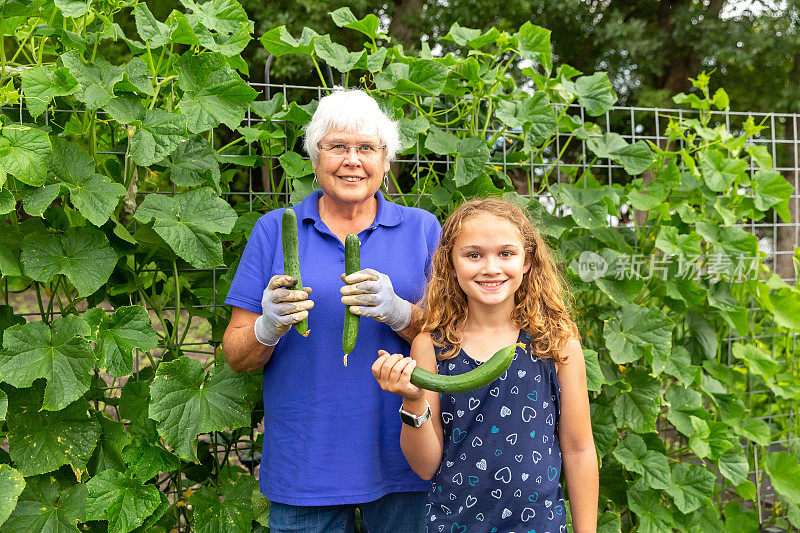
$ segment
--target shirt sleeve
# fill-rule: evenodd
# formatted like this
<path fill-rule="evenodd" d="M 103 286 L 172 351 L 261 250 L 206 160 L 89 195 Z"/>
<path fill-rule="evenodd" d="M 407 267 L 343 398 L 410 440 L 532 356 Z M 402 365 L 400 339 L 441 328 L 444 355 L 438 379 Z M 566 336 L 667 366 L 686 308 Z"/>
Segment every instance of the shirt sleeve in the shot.
<path fill-rule="evenodd" d="M 430 223 L 426 232 L 426 240 L 428 248 L 428 255 L 425 264 L 425 270 L 424 270 L 426 277 L 430 278 L 430 270 L 433 254 L 439 243 L 441 231 L 441 226 L 435 216 L 431 215 L 430 218 Z"/>
<path fill-rule="evenodd" d="M 225 302 L 226 304 L 239 307 L 260 314 L 262 313 L 261 298 L 264 290 L 272 274 L 271 267 L 275 245 L 274 237 L 270 235 L 263 217 L 258 220 L 252 231 L 238 266 Z"/>

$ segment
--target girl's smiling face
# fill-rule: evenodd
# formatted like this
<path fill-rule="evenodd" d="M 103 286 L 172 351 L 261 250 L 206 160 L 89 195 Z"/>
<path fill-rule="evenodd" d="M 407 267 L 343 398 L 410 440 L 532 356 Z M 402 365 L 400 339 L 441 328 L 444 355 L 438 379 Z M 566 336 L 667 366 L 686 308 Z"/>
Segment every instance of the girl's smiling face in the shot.
<path fill-rule="evenodd" d="M 522 283 L 523 275 L 530 269 L 530 260 L 525 256 L 524 247 L 520 233 L 516 226 L 508 220 L 488 213 L 482 213 L 464 222 L 454 242 L 452 254 L 452 260 L 458 282 L 467 297 L 470 306 L 477 305 L 488 306 L 509 305 L 509 312 L 514 308 L 514 294 Z"/>

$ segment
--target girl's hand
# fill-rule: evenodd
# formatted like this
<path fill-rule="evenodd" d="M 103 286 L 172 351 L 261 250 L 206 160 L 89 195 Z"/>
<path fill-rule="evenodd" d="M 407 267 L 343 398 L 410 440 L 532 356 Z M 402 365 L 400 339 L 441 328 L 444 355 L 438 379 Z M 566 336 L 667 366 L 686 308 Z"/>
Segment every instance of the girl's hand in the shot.
<path fill-rule="evenodd" d="M 372 372 L 382 389 L 399 395 L 408 400 L 420 400 L 424 398 L 424 390 L 410 383 L 410 377 L 413 370 L 416 366 L 416 361 L 410 357 L 405 357 L 401 354 L 390 354 L 383 350 L 379 350 L 379 356 L 372 366 Z"/>

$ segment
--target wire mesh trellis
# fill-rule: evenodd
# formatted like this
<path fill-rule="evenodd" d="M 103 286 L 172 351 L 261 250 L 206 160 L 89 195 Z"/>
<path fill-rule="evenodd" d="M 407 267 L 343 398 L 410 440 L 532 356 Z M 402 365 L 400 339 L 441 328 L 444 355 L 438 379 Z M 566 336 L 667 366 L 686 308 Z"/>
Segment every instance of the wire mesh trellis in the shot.
<path fill-rule="evenodd" d="M 798 114 L 734 112 L 711 112 L 713 122 L 725 125 L 730 132 L 741 131 L 748 117 L 767 127 L 750 140 L 767 148 L 775 163 L 774 167 L 793 187 L 789 208 L 791 220 L 784 223 L 773 210 L 767 219 L 749 222 L 742 228 L 759 237 L 759 248 L 767 254 L 766 263 L 790 285 L 799 281 L 793 264 L 794 248 L 800 246 L 800 224 L 797 218 L 800 206 L 800 133 Z M 608 159 L 591 159 L 585 142 L 570 134 L 559 134 L 541 161 L 519 160 L 512 146 L 501 135 L 495 144 L 492 163 L 505 175 L 510 176 L 516 191 L 523 195 L 537 197 L 548 210 L 558 212 L 554 201 L 542 188 L 542 180 L 551 175 L 556 182 L 574 181 L 575 176 L 587 171 L 608 185 L 625 183 L 631 179 L 620 165 Z M 665 108 L 615 107 L 593 121 L 603 124 L 605 131 L 617 133 L 628 142 L 646 140 L 663 147 L 668 144 L 667 125 L 672 117 L 681 119 L 694 115 L 693 111 Z M 290 201 L 291 188 L 273 190 L 272 183 L 260 178 L 264 167 L 256 166 L 238 170 L 239 179 L 232 182 L 230 189 L 220 193 L 233 204 L 245 204 L 250 212 L 258 212 Z M 408 201 L 409 195 L 399 184 L 422 179 L 427 164 L 442 174 L 454 163 L 451 157 L 433 161 L 421 155 L 418 143 L 416 150 L 399 156 L 392 171 L 395 181 L 386 193 L 391 199 Z M 790 407 L 787 412 L 774 412 L 768 398 L 770 391 L 754 389 L 754 381 L 751 376 L 747 405 L 754 399 L 761 401 L 767 398 L 769 409 L 767 415 L 757 416 L 769 425 L 772 438 L 768 451 L 782 449 L 793 443 L 800 443 L 800 435 L 795 430 L 796 407 Z M 224 312 L 225 284 L 220 282 L 231 274 L 227 266 L 209 269 L 181 268 L 178 273 L 187 276 L 211 276 L 211 303 L 198 303 L 191 308 L 217 316 Z M 269 83 L 250 83 L 268 100 L 277 93 L 283 94 L 285 100 L 306 103 L 324 96 L 329 89 L 322 87 Z M 749 453 L 754 459 L 755 469 L 749 477 L 756 484 L 759 520 L 772 504 L 773 498 L 770 485 L 760 482 L 763 478 L 757 448 L 749 444 Z M 209 326 L 202 326 L 182 347 L 182 351 L 201 357 L 216 353 L 216 345 L 209 340 Z M 249 442 L 240 451 L 250 472 L 258 476 L 256 436 L 252 434 Z M 127 141 L 115 137 L 111 127 L 111 143 L 97 152 L 126 158 Z M 35 321 L 40 313 L 25 310 L 24 293 L 12 297 L 12 305 L 19 306 L 21 315 Z M 609 225 L 633 224 L 631 209 L 607 220 Z M 743 367 L 731 354 L 731 345 L 741 337 L 729 336 L 727 340 L 727 367 L 732 368 Z M 74 114 L 82 111 L 54 108 L 44 114 L 45 126 L 60 114 Z M 214 435 L 205 438 L 214 453 L 224 453 L 228 448 Z M 770 346 L 777 333 L 773 330 L 754 336 Z M 264 121 L 248 110 L 243 125 L 253 126 Z M 137 190 L 136 195 L 177 193 L 174 185 L 171 191 Z M 278 155 L 262 158 L 263 164 L 278 168 Z M 576 106 L 569 110 L 583 121 L 588 118 L 583 108 Z M 246 154 L 252 156 L 260 154 L 257 145 L 247 144 Z M 162 310 L 174 313 L 179 306 L 176 300 L 172 305 L 164 305 Z M 178 485 L 178 491 L 191 485 L 191 479 L 185 478 Z M 120 390 L 123 383 L 108 383 L 107 390 Z M 791 335 L 792 349 L 797 352 L 798 335 Z M 134 374 L 139 376 L 140 360 L 134 357 Z M 776 436 L 774 428 L 780 426 L 791 430 Z M 795 361 L 792 374 L 800 380 L 800 369 Z M 19 119 L 22 123 L 26 117 L 20 102 Z M 234 156 L 223 153 L 220 157 L 223 163 Z M 211 145 L 221 144 L 212 132 Z M 156 271 L 145 269 L 141 273 L 157 275 Z M 10 115 L 13 110 L 3 107 L 3 112 Z M 417 203 L 425 194 L 417 192 Z M 486 134 L 493 135 L 498 131 L 489 129 Z M 752 167 L 748 170 L 753 175 L 757 169 Z"/>

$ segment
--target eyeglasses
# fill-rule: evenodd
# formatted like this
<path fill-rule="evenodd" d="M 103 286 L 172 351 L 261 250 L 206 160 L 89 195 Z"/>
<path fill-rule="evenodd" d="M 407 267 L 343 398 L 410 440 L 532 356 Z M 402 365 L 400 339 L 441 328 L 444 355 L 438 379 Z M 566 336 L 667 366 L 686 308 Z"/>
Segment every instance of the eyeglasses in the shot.
<path fill-rule="evenodd" d="M 380 150 L 386 149 L 386 145 L 377 146 L 370 143 L 363 143 L 355 145 L 346 145 L 342 143 L 334 142 L 328 143 L 318 143 L 318 148 L 323 151 L 332 156 L 343 156 L 349 152 L 352 147 L 355 151 L 356 155 L 365 158 L 369 158 L 377 156 Z"/>

